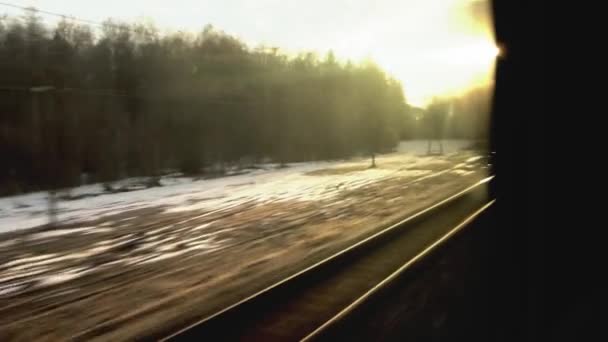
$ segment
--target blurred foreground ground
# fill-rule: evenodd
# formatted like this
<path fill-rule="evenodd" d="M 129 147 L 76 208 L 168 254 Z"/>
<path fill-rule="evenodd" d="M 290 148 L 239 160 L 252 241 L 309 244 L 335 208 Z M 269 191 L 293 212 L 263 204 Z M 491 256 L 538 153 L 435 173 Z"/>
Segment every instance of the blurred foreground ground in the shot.
<path fill-rule="evenodd" d="M 44 193 L 39 193 L 0 199 L 0 231 L 6 232 L 0 236 L 0 340 L 53 340 L 77 337 L 88 339 L 94 336 L 103 340 L 127 339 L 166 330 L 192 318 L 203 316 L 258 290 L 394 222 L 469 186 L 487 175 L 486 160 L 467 148 L 468 142 L 447 142 L 444 156 L 425 156 L 426 142 L 402 143 L 397 152 L 377 157 L 378 168 L 369 169 L 369 159 L 356 159 L 348 161 L 293 164 L 284 169 L 264 168 L 225 178 L 195 181 L 183 178 L 163 179 L 164 187 L 114 194 L 99 194 L 94 186 L 81 187 L 71 193 L 87 195 L 59 203 L 62 226 L 50 231 L 36 226 L 44 223 Z"/>

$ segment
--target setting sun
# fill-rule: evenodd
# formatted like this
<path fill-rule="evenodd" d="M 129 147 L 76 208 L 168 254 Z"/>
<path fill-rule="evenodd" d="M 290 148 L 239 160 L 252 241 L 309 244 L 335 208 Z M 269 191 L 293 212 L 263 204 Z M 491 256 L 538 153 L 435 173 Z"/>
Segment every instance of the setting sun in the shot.
<path fill-rule="evenodd" d="M 436 57 L 437 60 L 446 63 L 462 66 L 469 66 L 473 68 L 484 68 L 492 64 L 493 60 L 498 54 L 498 48 L 486 41 L 481 41 L 481 42 L 469 44 L 439 52 Z M 476 70 L 470 70 L 474 72 Z"/>
<path fill-rule="evenodd" d="M 369 55 L 403 82 L 408 102 L 424 107 L 434 96 L 449 96 L 459 94 L 473 87 L 491 84 L 494 61 L 499 52 L 490 29 L 491 17 L 486 1 L 446 0 L 444 1 L 430 1 L 417 18 L 413 17 L 414 23 L 406 26 L 412 29 L 403 32 L 400 37 L 402 44 L 396 45 L 388 40 L 374 43 Z M 398 23 L 393 23 L 392 27 L 399 28 Z"/>

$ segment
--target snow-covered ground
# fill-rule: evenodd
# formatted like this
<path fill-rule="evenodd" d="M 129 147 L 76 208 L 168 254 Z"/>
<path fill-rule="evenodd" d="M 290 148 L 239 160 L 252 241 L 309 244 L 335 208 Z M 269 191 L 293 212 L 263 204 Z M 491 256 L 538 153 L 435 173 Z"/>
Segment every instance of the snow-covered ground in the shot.
<path fill-rule="evenodd" d="M 426 141 L 402 143 L 396 152 L 377 157 L 377 168 L 369 168 L 370 158 L 355 158 L 349 160 L 292 164 L 287 168 L 277 169 L 275 165 L 265 165 L 246 174 L 208 180 L 195 180 L 183 177 L 164 177 L 162 187 L 106 195 L 99 184 L 71 189 L 72 199 L 59 202 L 61 226 L 51 229 L 25 229 L 46 223 L 46 193 L 0 198 L 0 230 L 16 233 L 0 235 L 0 331 L 22 340 L 64 340 L 95 328 L 116 324 L 106 340 L 129 340 L 167 320 L 189 320 L 241 299 L 280 278 L 288 276 L 385 227 L 487 178 L 487 165 L 478 151 L 461 151 L 471 145 L 464 141 L 445 142 L 443 156 L 426 156 Z M 188 306 L 192 297 L 199 302 Z M 137 323 L 132 325 L 131 317 L 137 317 Z M 119 182 L 123 184 L 138 180 L 132 179 Z M 73 317 L 80 317 L 75 325 Z"/>
<path fill-rule="evenodd" d="M 400 143 L 396 152 L 377 157 L 378 165 L 389 164 L 396 159 L 401 163 L 409 159 L 408 170 L 387 168 L 365 169 L 366 158 L 357 158 L 346 161 L 337 161 L 298 163 L 290 164 L 288 168 L 278 169 L 272 165 L 263 165 L 263 169 L 257 169 L 245 174 L 208 180 L 195 180 L 191 178 L 164 177 L 161 181 L 162 187 L 110 194 L 105 194 L 100 184 L 82 186 L 71 190 L 71 195 L 76 197 L 80 195 L 95 195 L 72 200 L 63 200 L 58 203 L 58 220 L 63 223 L 87 221 L 130 210 L 155 207 L 168 212 L 174 212 L 203 209 L 208 210 L 220 210 L 252 201 L 263 203 L 285 199 L 296 200 L 310 200 L 331 198 L 337 193 L 336 189 L 354 189 L 390 176 L 398 170 L 402 176 L 405 172 L 415 176 L 423 176 L 431 171 L 421 168 L 426 164 L 436 162 L 434 157 L 422 157 L 427 151 L 427 141 L 409 141 Z M 47 223 L 47 192 L 37 192 L 24 195 L 0 198 L 0 233 L 41 226 Z M 466 148 L 472 144 L 467 141 L 444 141 L 444 153 L 449 154 Z M 347 168 L 361 168 L 358 172 L 339 173 L 320 176 L 314 175 L 315 171 L 334 167 Z"/>

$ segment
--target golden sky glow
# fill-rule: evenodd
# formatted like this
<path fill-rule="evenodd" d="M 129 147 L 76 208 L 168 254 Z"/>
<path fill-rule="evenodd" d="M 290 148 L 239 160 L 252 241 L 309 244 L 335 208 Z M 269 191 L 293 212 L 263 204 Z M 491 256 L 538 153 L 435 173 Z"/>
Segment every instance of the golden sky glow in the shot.
<path fill-rule="evenodd" d="M 498 51 L 494 45 L 488 1 L 484 0 L 247 0 L 107 0 L 101 1 L 77 0 L 12 0 L 14 4 L 25 5 L 99 21 L 109 17 L 132 21 L 144 18 L 153 20 L 161 29 L 197 31 L 209 23 L 239 37 L 252 46 L 262 44 L 281 47 L 284 52 L 291 53 L 311 49 L 322 55 L 332 48 L 339 58 L 357 60 L 371 58 L 403 83 L 407 101 L 414 105 L 423 106 L 433 97 L 457 94 L 473 86 L 491 82 L 494 61 Z M 18 14 L 17 10 L 0 7 L 0 13 Z"/>

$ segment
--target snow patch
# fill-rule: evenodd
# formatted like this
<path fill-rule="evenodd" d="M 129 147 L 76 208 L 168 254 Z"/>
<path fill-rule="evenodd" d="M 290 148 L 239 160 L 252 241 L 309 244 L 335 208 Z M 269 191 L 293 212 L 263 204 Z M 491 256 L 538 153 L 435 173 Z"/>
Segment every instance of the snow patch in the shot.
<path fill-rule="evenodd" d="M 81 228 L 63 229 L 45 231 L 40 233 L 36 233 L 29 236 L 30 239 L 42 239 L 54 237 L 71 234 L 79 232 L 83 232 L 88 231 L 96 227 L 85 227 Z"/>
<path fill-rule="evenodd" d="M 73 280 L 83 275 L 89 271 L 82 267 L 77 267 L 53 274 L 38 278 L 39 284 L 41 286 L 46 286 L 53 285 L 61 283 L 68 281 Z"/>
<path fill-rule="evenodd" d="M 272 164 L 263 165 L 258 169 L 245 174 L 206 180 L 196 180 L 186 177 L 165 176 L 161 178 L 162 187 L 156 187 L 127 192 L 105 193 L 101 184 L 81 186 L 70 190 L 71 199 L 58 201 L 58 220 L 63 223 L 88 222 L 107 216 L 127 211 L 145 208 L 160 207 L 167 212 L 181 212 L 191 210 L 224 210 L 251 202 L 265 203 L 290 199 L 301 200 L 315 200 L 331 198 L 337 194 L 339 189 L 355 189 L 390 176 L 393 171 L 405 176 L 416 176 L 426 164 L 437 162 L 442 158 L 425 156 L 427 147 L 427 141 L 407 141 L 400 143 L 395 152 L 377 156 L 377 161 L 380 166 L 391 163 L 412 163 L 416 165 L 417 170 L 393 170 L 381 167 L 338 175 L 306 176 L 311 171 L 337 167 L 369 165 L 369 158 L 363 157 L 344 160 L 292 163 L 287 168 L 275 169 Z M 0 198 L 0 233 L 35 227 L 48 223 L 47 213 L 48 205 L 46 192 L 38 192 L 29 194 Z M 443 141 L 445 154 L 450 154 L 466 149 L 470 141 Z M 76 232 L 72 230 L 52 233 L 39 233 L 38 238 L 54 237 Z M 139 177 L 112 183 L 117 186 L 133 184 L 143 181 Z M 137 217 L 128 217 L 116 222 L 104 224 L 122 224 Z"/>
<path fill-rule="evenodd" d="M 27 285 L 19 284 L 9 284 L 4 286 L 0 286 L 0 297 L 12 294 L 13 293 L 17 292 L 23 289 Z"/>

